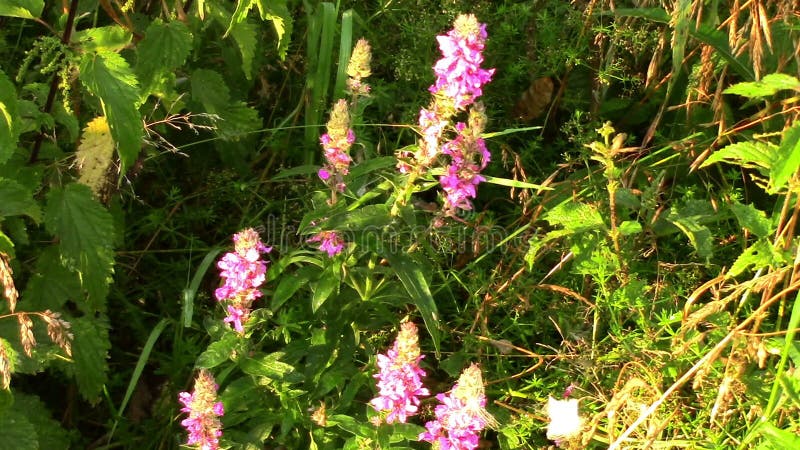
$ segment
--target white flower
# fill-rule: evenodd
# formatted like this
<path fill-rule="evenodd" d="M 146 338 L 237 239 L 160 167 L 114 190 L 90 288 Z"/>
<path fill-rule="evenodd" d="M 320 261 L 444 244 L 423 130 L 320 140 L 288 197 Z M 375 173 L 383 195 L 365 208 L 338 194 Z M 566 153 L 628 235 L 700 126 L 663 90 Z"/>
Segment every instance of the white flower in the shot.
<path fill-rule="evenodd" d="M 557 400 L 551 396 L 548 398 L 547 411 L 549 422 L 547 429 L 547 438 L 551 440 L 568 440 L 574 438 L 581 432 L 582 426 L 582 420 L 578 412 L 578 399 Z"/>

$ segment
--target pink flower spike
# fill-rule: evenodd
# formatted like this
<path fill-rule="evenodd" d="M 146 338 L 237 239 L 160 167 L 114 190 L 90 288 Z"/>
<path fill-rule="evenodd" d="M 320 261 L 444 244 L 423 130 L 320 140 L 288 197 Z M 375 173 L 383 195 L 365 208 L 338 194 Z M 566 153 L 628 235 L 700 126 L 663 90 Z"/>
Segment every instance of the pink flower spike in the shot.
<path fill-rule="evenodd" d="M 233 325 L 237 332 L 244 332 L 243 324 L 249 316 L 251 303 L 263 295 L 258 288 L 266 281 L 266 270 L 267 262 L 261 259 L 261 254 L 270 252 L 272 248 L 264 245 L 255 229 L 249 228 L 233 235 L 234 251 L 226 253 L 217 263 L 224 284 L 215 290 L 215 297 L 220 302 L 227 302 L 226 309 L 228 314 L 224 321 Z"/>
<path fill-rule="evenodd" d="M 319 250 L 326 252 L 331 258 L 341 252 L 345 246 L 345 241 L 334 231 L 322 231 L 306 241 L 310 243 L 316 242 L 320 242 Z"/>
<path fill-rule="evenodd" d="M 218 387 L 212 375 L 206 369 L 201 369 L 195 381 L 193 393 L 183 392 L 179 393 L 179 400 L 184 406 L 180 411 L 188 414 L 187 418 L 181 421 L 181 425 L 185 427 L 188 432 L 187 445 L 194 446 L 203 450 L 217 450 L 219 446 L 219 439 L 222 435 L 222 426 L 219 418 L 224 414 L 224 408 L 221 402 L 216 401 Z"/>

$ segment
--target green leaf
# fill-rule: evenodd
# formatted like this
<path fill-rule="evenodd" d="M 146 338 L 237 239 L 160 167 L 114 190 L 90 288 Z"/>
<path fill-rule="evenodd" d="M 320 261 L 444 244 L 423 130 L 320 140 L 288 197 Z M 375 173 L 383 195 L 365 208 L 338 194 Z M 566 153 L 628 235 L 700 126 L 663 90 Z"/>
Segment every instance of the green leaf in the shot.
<path fill-rule="evenodd" d="M 48 194 L 45 215 L 45 225 L 48 231 L 58 237 L 62 261 L 70 268 L 80 273 L 82 284 L 88 295 L 88 303 L 79 302 L 79 306 L 86 312 L 105 311 L 105 300 L 113 271 L 114 259 L 113 243 L 114 239 L 114 227 L 111 215 L 94 197 L 89 187 L 81 184 L 73 183 L 62 189 L 55 188 Z"/>
<path fill-rule="evenodd" d="M 94 95 L 100 98 L 114 138 L 120 158 L 122 174 L 131 167 L 138 157 L 141 147 L 143 132 L 142 119 L 138 112 L 139 96 L 138 83 L 126 60 L 116 53 L 105 51 L 85 53 L 81 61 L 79 77 L 84 86 Z"/>
<path fill-rule="evenodd" d="M 727 62 L 729 67 L 745 80 L 754 80 L 754 75 L 752 69 L 743 63 L 731 50 L 728 40 L 728 34 L 709 25 L 703 25 L 697 29 L 690 28 L 690 36 L 697 40 L 714 48 L 719 55 Z"/>
<path fill-rule="evenodd" d="M 770 169 L 770 174 L 769 193 L 776 193 L 781 190 L 795 173 L 800 165 L 800 122 L 795 122 L 784 134 L 780 145 L 778 149 L 778 155 L 774 163 Z"/>
<path fill-rule="evenodd" d="M 224 79 L 219 73 L 211 70 L 200 69 L 193 72 L 191 76 L 191 86 L 192 98 L 202 104 L 207 112 L 218 116 L 220 120 L 217 124 L 217 131 L 220 137 L 227 140 L 236 139 L 259 128 L 261 124 L 257 111 L 246 106 L 243 102 L 231 101 L 230 94 Z"/>
<path fill-rule="evenodd" d="M 279 361 L 284 355 L 283 351 L 269 354 L 242 358 L 239 362 L 239 366 L 242 371 L 250 375 L 264 377 L 277 381 L 282 381 L 297 382 L 303 379 L 302 375 L 298 373 L 292 365 Z"/>
<path fill-rule="evenodd" d="M 793 76 L 787 74 L 777 73 L 765 75 L 760 81 L 738 83 L 725 89 L 722 93 L 729 94 L 735 94 L 751 98 L 757 98 L 771 96 L 782 90 L 800 90 L 800 80 Z"/>
<path fill-rule="evenodd" d="M 267 20 L 271 21 L 275 30 L 278 40 L 277 46 L 279 57 L 284 60 L 287 53 L 293 28 L 293 21 L 292 16 L 288 8 L 286 0 L 256 0 L 260 15 L 262 20 Z"/>
<path fill-rule="evenodd" d="M 710 155 L 700 166 L 702 168 L 718 162 L 724 162 L 758 170 L 761 174 L 766 175 L 777 159 L 777 147 L 771 144 L 762 142 L 741 142 L 728 145 Z"/>
<path fill-rule="evenodd" d="M 758 449 L 770 449 L 781 450 L 785 449 L 800 448 L 800 436 L 790 430 L 780 429 L 778 428 L 770 422 L 764 422 L 758 426 L 758 432 L 764 439 L 764 443 L 758 446 Z"/>
<path fill-rule="evenodd" d="M 0 16 L 16 17 L 26 19 L 35 19 L 41 16 L 44 6 L 44 0 L 0 0 Z"/>
<path fill-rule="evenodd" d="M 764 267 L 772 266 L 775 267 L 786 263 L 786 258 L 778 251 L 774 247 L 767 239 L 762 238 L 746 249 L 741 254 L 732 265 L 726 276 L 729 277 L 735 277 L 752 267 L 754 271 Z"/>
<path fill-rule="evenodd" d="M 421 267 L 409 256 L 403 253 L 395 252 L 379 246 L 379 253 L 387 259 L 402 283 L 421 315 L 433 342 L 437 358 L 439 357 L 440 345 L 440 339 L 438 313 L 437 307 L 430 290 L 429 284 Z"/>
<path fill-rule="evenodd" d="M 38 436 L 35 428 L 23 412 L 15 407 L 11 407 L 0 413 L 0 446 L 0 450 L 37 450 L 40 448 L 38 444 Z M 2 10 L 2 6 L 0 6 L 0 13 Z"/>
<path fill-rule="evenodd" d="M 334 265 L 331 265 L 323 272 L 313 288 L 312 307 L 312 311 L 316 313 L 316 312 L 322 305 L 339 286 L 340 282 L 334 271 Z"/>
<path fill-rule="evenodd" d="M 242 69 L 245 75 L 248 80 L 252 79 L 252 64 L 257 46 L 257 26 L 246 21 L 234 24 L 230 29 L 230 33 L 237 45 L 241 54 L 242 60 Z"/>
<path fill-rule="evenodd" d="M 768 237 L 774 230 L 771 222 L 766 216 L 764 212 L 757 209 L 751 204 L 745 205 L 737 202 L 730 205 L 730 207 L 736 217 L 738 222 L 741 227 L 748 230 L 758 237 L 763 238 Z"/>
<path fill-rule="evenodd" d="M 16 121 L 18 120 L 19 114 L 15 87 L 2 70 L 0 70 L 0 165 L 6 162 L 11 156 L 16 148 L 19 134 L 19 126 Z"/>
<path fill-rule="evenodd" d="M 66 450 L 70 448 L 70 441 L 68 432 L 53 418 L 50 412 L 42 401 L 36 396 L 15 392 L 14 395 L 14 409 L 24 413 L 29 422 L 34 426 L 38 440 L 38 448 L 41 450 Z"/>
<path fill-rule="evenodd" d="M 96 27 L 78 31 L 74 35 L 74 39 L 77 39 L 80 43 L 83 51 L 94 52 L 104 51 L 113 52 L 119 51 L 126 47 L 131 41 L 132 37 L 132 33 L 118 25 L 111 25 L 113 26 Z"/>
<path fill-rule="evenodd" d="M 14 180 L 4 178 L 0 178 L 0 218 L 21 215 L 26 215 L 38 223 L 41 221 L 41 211 L 38 204 L 33 197 L 33 193 L 28 189 Z"/>
<path fill-rule="evenodd" d="M 695 216 L 682 216 L 677 209 L 672 209 L 667 219 L 678 228 L 688 237 L 691 244 L 694 248 L 698 256 L 706 259 L 711 257 L 713 253 L 713 237 L 709 229 L 700 223 Z"/>
<path fill-rule="evenodd" d="M 595 207 L 587 204 L 576 202 L 569 200 L 554 207 L 543 216 L 544 220 L 548 221 L 551 225 L 559 225 L 570 232 L 575 233 L 606 228 L 602 217 Z"/>
<path fill-rule="evenodd" d="M 141 86 L 141 95 L 144 97 L 158 89 L 162 77 L 168 74 L 172 74 L 175 69 L 183 65 L 192 48 L 192 35 L 186 25 L 177 20 L 166 23 L 156 20 L 146 30 L 145 37 L 137 46 L 137 61 L 136 70 Z"/>
<path fill-rule="evenodd" d="M 270 307 L 271 311 L 276 311 L 303 286 L 307 284 L 311 279 L 318 278 L 320 274 L 319 268 L 315 266 L 308 266 L 300 268 L 296 273 L 289 273 L 282 275 L 278 284 L 272 296 Z"/>
<path fill-rule="evenodd" d="M 188 287 L 183 290 L 182 297 L 183 301 L 182 318 L 183 327 L 191 327 L 194 305 L 194 300 L 203 278 L 208 269 L 214 262 L 217 255 L 221 252 L 221 248 L 214 248 L 208 252 L 198 267 Z"/>
<path fill-rule="evenodd" d="M 62 310 L 64 305 L 68 300 L 80 297 L 81 293 L 80 279 L 78 275 L 61 264 L 58 245 L 51 245 L 42 250 L 36 262 L 36 269 L 29 279 L 22 294 L 27 310 L 44 310 L 49 309 L 55 311 Z"/>
<path fill-rule="evenodd" d="M 221 339 L 210 344 L 204 352 L 200 354 L 195 363 L 195 367 L 209 369 L 215 367 L 228 360 L 239 343 L 239 339 L 238 335 L 232 332 L 226 332 Z"/>
<path fill-rule="evenodd" d="M 108 352 L 111 346 L 108 335 L 108 324 L 104 316 L 98 317 L 79 317 L 71 320 L 72 330 L 74 337 L 72 345 L 73 361 L 72 370 L 77 382 L 79 392 L 84 399 L 92 403 L 99 401 L 103 387 L 108 380 L 108 366 L 107 362 Z"/>
<path fill-rule="evenodd" d="M 640 223 L 636 221 L 623 221 L 619 226 L 619 231 L 622 236 L 626 236 L 638 234 L 642 233 L 642 227 Z"/>

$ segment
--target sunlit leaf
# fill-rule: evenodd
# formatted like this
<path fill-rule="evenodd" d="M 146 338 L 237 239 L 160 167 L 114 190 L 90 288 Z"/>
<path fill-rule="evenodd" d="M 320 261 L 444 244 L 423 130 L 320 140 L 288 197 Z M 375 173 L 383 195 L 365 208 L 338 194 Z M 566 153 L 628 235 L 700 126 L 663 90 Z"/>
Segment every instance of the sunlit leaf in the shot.
<path fill-rule="evenodd" d="M 16 122 L 19 118 L 17 105 L 16 90 L 14 86 L 2 70 L 0 70 L 0 164 L 5 163 L 11 156 L 16 148 L 17 140 L 19 133 L 19 127 Z"/>
<path fill-rule="evenodd" d="M 41 16 L 44 6 L 44 0 L 0 0 L 0 16 L 17 17 L 27 19 L 33 19 L 38 18 Z"/>
<path fill-rule="evenodd" d="M 141 94 L 144 96 L 154 92 L 163 76 L 171 73 L 177 68 L 183 65 L 191 50 L 192 44 L 192 35 L 186 25 L 177 20 L 166 23 L 157 20 L 150 24 L 145 33 L 145 37 L 137 46 L 137 59 L 136 70 L 141 86 Z"/>
<path fill-rule="evenodd" d="M 750 98 L 765 97 L 771 96 L 782 90 L 800 90 L 800 80 L 793 76 L 787 74 L 777 73 L 765 75 L 760 81 L 738 83 L 725 89 L 722 93 L 729 94 L 736 94 Z"/>

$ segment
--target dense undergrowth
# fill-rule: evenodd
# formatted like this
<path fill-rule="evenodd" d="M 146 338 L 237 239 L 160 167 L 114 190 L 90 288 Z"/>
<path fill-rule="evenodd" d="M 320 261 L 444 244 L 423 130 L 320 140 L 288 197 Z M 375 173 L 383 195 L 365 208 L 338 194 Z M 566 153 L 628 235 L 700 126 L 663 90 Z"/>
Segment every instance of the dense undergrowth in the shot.
<path fill-rule="evenodd" d="M 0 0 L 0 273 L 4 299 L 0 310 L 0 449 L 178 448 L 186 443 L 187 393 L 203 391 L 207 416 L 196 423 L 221 425 L 220 448 L 430 448 L 419 436 L 443 413 L 435 394 L 482 397 L 467 407 L 481 440 L 457 448 L 800 448 L 800 347 L 795 335 L 800 325 L 797 221 L 800 214 L 800 123 L 798 117 L 800 22 L 792 1 L 522 1 L 401 0 L 374 2 L 267 0 L 160 2 Z M 482 90 L 465 104 L 429 89 L 444 75 L 433 72 L 444 36 L 463 13 L 486 25 Z M 375 407 L 386 364 L 399 346 L 428 393 L 397 422 Z M 251 268 L 239 291 L 219 291 L 237 276 L 217 269 L 224 257 Z M 444 123 L 435 140 L 420 118 L 423 107 Z M 254 237 L 240 232 L 251 228 L 270 248 L 246 253 Z M 369 66 L 354 48 L 362 36 L 372 49 Z M 477 185 L 477 197 L 464 196 L 465 184 Z"/>

